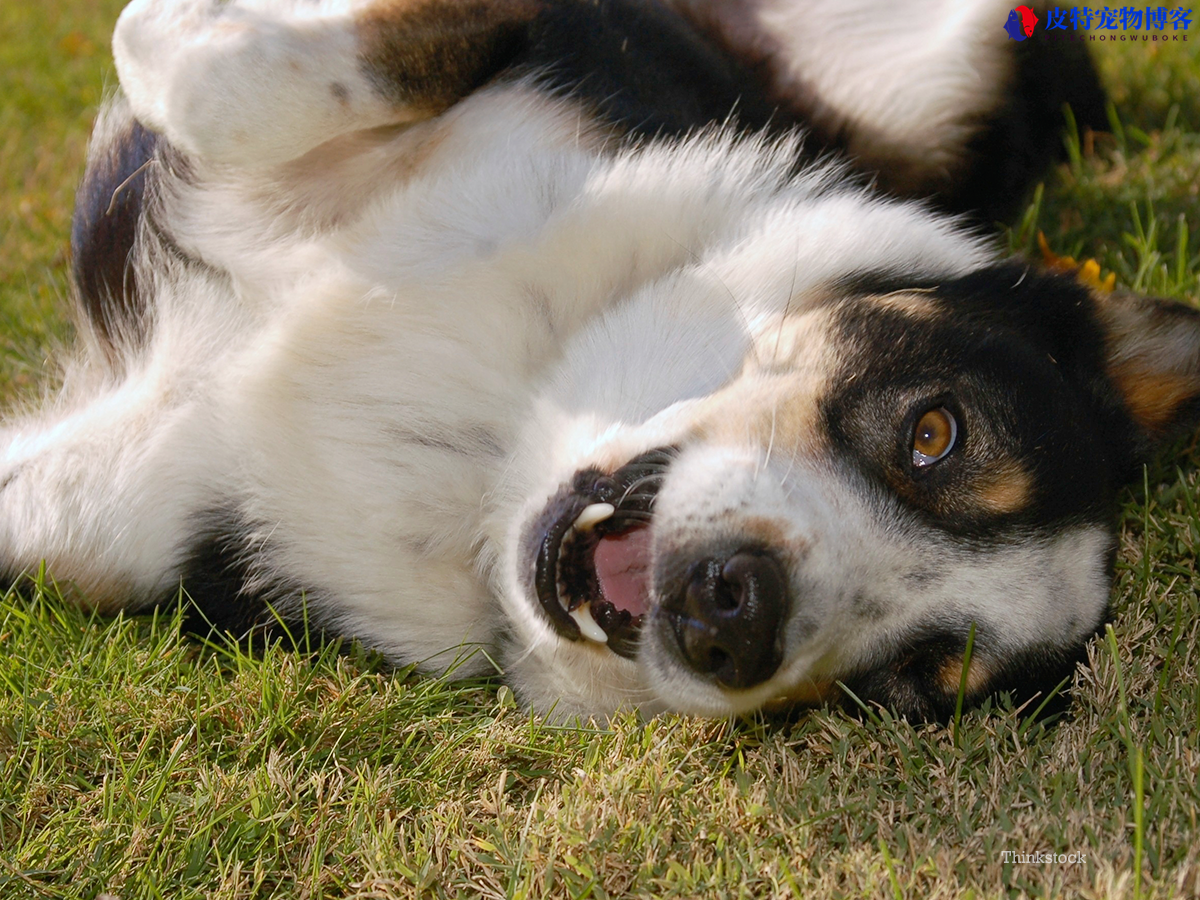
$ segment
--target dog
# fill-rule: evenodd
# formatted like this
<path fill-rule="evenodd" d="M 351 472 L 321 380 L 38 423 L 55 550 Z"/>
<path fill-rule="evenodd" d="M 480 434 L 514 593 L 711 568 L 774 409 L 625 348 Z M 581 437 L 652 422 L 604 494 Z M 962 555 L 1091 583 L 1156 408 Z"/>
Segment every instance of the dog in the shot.
<path fill-rule="evenodd" d="M 0 437 L 0 564 L 13 578 L 44 565 L 87 606 L 105 613 L 190 598 L 197 626 L 245 636 L 288 625 L 361 641 L 395 663 L 466 677 L 499 669 L 527 707 L 555 717 L 606 716 L 621 708 L 723 716 L 850 695 L 916 721 L 947 717 L 957 703 L 1004 690 L 1048 697 L 1068 678 L 1108 612 L 1116 491 L 1162 443 L 1195 423 L 1200 406 L 1200 315 L 1181 304 L 1088 288 L 1073 277 L 1002 258 L 980 225 L 1011 211 L 1056 152 L 1065 101 L 1081 122 L 1104 115 L 1096 74 L 1078 45 L 1009 40 L 1004 4 L 944 0 L 417 0 L 133 0 L 113 37 L 120 89 L 97 120 L 71 235 L 81 345 L 54 397 L 8 420 Z"/>

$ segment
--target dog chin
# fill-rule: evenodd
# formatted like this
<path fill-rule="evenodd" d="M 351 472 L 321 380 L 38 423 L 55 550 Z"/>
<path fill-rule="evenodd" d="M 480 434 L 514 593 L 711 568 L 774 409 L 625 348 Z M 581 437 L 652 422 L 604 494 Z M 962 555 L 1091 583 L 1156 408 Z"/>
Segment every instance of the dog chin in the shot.
<path fill-rule="evenodd" d="M 631 711 L 650 716 L 674 709 L 676 705 L 663 702 L 660 694 L 651 687 L 639 662 L 623 658 L 603 647 L 564 639 L 552 633 L 542 633 L 530 642 L 527 633 L 512 641 L 503 657 L 504 676 L 523 705 L 554 721 L 586 720 L 593 717 L 605 719 Z M 519 630 L 530 623 L 516 622 Z"/>
<path fill-rule="evenodd" d="M 668 712 L 714 717 L 734 716 L 753 712 L 783 692 L 767 684 L 748 691 L 728 691 L 694 677 L 683 668 L 665 642 L 671 640 L 669 630 L 647 622 L 640 635 L 636 656 L 631 660 L 591 641 L 570 641 L 547 629 L 535 598 L 523 597 L 519 599 L 528 611 L 517 624 L 524 637 L 514 639 L 504 659 L 504 674 L 519 699 L 526 706 L 557 722 L 598 717 L 607 719 L 631 711 L 647 716 Z"/>

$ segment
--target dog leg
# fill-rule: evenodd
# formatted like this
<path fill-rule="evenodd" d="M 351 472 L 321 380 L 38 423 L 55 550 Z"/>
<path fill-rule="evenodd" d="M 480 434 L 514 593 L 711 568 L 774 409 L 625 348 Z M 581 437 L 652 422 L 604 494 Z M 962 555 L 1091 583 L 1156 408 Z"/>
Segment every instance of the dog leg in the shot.
<path fill-rule="evenodd" d="M 179 570 L 197 514 L 221 500 L 221 488 L 235 468 L 209 404 L 176 354 L 184 349 L 164 340 L 147 359 L 134 365 L 122 381 L 91 386 L 76 402 L 60 401 L 58 411 L 9 424 L 0 433 L 0 569 L 9 579 L 36 570 L 44 559 L 53 576 L 76 587 L 86 605 L 103 610 L 140 606 L 163 598 L 178 587 Z"/>
<path fill-rule="evenodd" d="M 87 172 L 78 195 L 72 237 L 74 292 L 79 308 L 79 347 L 65 369 L 62 390 L 36 414 L 6 416 L 0 431 L 0 574 L 11 576 L 0 587 L 46 562 L 52 576 L 79 589 L 79 599 L 97 609 L 134 607 L 169 596 L 179 585 L 179 570 L 199 513 L 226 500 L 228 479 L 235 466 L 228 445 L 228 431 L 218 420 L 210 397 L 212 377 L 224 355 L 244 342 L 245 319 L 225 275 L 161 244 L 162 230 L 150 220 L 171 165 L 156 151 L 156 139 L 136 124 L 119 98 L 104 109 L 91 140 Z"/>
<path fill-rule="evenodd" d="M 531 3 L 458 0 L 415 5 L 358 0 L 307 5 L 257 2 L 214 3 L 210 0 L 135 0 L 123 11 L 114 34 L 114 53 L 121 84 L 140 122 L 163 133 L 178 148 L 212 161 L 246 167 L 268 166 L 294 159 L 330 139 L 351 131 L 414 121 L 437 114 L 483 82 L 500 64 Z"/>
<path fill-rule="evenodd" d="M 123 11 L 115 30 L 113 47 L 121 84 L 139 121 L 163 134 L 180 149 L 216 162 L 247 166 L 277 163 L 296 157 L 338 133 L 403 120 L 404 110 L 396 110 L 367 85 L 360 70 L 351 12 L 303 18 L 294 11 L 237 3 L 220 4 L 205 0 L 136 0 Z"/>
<path fill-rule="evenodd" d="M 1049 163 L 1062 153 L 1063 104 L 1070 104 L 1079 129 L 1106 127 L 1105 99 L 1098 76 L 1082 44 L 1035 39 L 1018 44 L 1002 28 L 1014 4 L 997 0 L 665 0 L 671 6 L 719 36 L 740 56 L 758 60 L 777 101 L 800 110 L 817 135 L 842 147 L 891 192 L 914 196 L 934 196 L 936 204 L 952 212 L 974 212 L 986 225 L 1012 214 Z"/>

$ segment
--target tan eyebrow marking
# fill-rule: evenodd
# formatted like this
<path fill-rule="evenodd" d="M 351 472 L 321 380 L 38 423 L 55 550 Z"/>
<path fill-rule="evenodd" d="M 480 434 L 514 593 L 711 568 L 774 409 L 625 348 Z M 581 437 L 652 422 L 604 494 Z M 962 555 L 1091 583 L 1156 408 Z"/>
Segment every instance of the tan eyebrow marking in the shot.
<path fill-rule="evenodd" d="M 1014 461 L 1006 461 L 993 466 L 990 471 L 981 476 L 972 487 L 972 491 L 981 506 L 989 511 L 998 514 L 1007 514 L 1016 512 L 1028 506 L 1032 498 L 1033 490 L 1033 479 L 1029 472 Z"/>

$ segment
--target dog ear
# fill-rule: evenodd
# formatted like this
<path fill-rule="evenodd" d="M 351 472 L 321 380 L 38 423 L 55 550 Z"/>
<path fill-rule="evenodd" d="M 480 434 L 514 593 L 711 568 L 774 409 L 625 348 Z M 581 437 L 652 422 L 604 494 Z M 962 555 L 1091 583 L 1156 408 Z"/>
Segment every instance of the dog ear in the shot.
<path fill-rule="evenodd" d="M 1108 376 L 1142 434 L 1144 449 L 1152 450 L 1168 439 L 1200 423 L 1200 311 L 1178 302 L 1138 296 L 1127 292 L 1104 293 L 1098 290 L 1095 294 L 1099 321 L 1105 336 L 1105 363 Z"/>
<path fill-rule="evenodd" d="M 523 46 L 527 26 L 539 9 L 538 0 L 384 0 L 370 4 L 355 20 L 360 59 L 376 91 L 398 105 L 430 114 L 440 113 L 494 76 Z"/>

